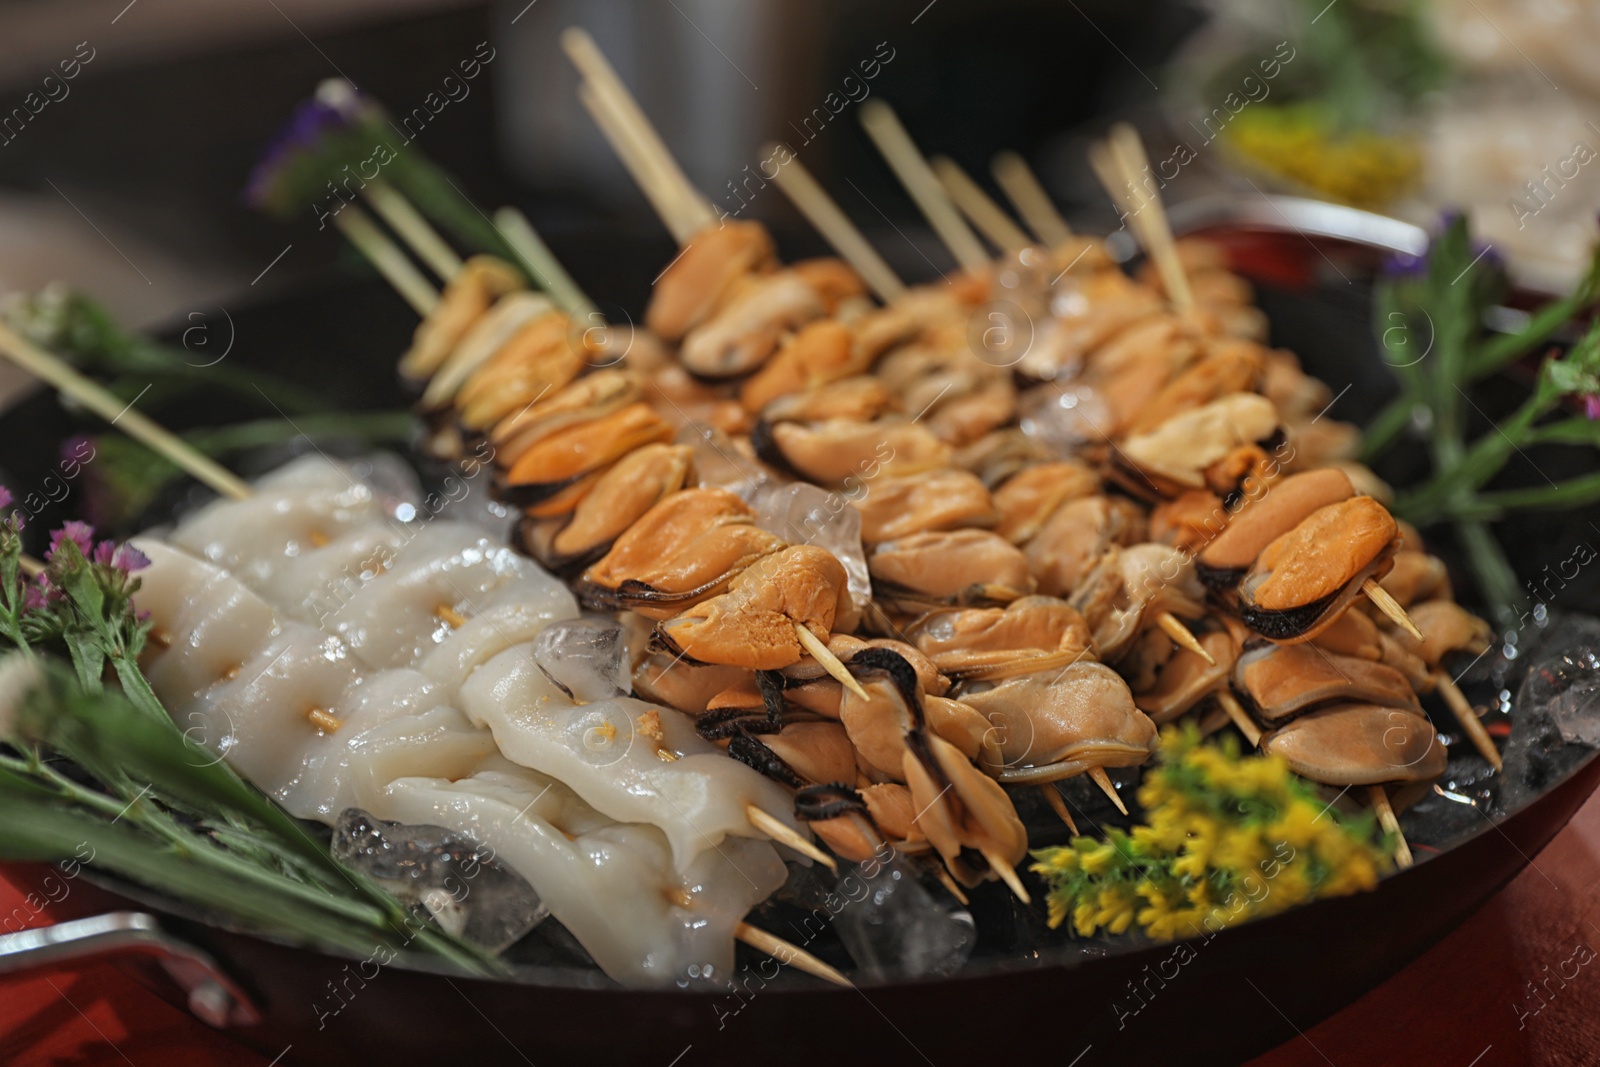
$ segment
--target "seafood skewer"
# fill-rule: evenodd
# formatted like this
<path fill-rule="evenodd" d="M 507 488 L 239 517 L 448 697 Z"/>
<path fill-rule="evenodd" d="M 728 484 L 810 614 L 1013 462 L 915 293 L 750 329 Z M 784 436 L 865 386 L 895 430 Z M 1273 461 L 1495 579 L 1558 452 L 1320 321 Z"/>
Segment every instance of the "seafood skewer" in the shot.
<path fill-rule="evenodd" d="M 338 503 L 330 513 L 319 516 L 315 504 L 309 512 L 276 499 L 268 501 L 265 507 L 255 507 L 254 491 L 227 472 L 196 453 L 185 443 L 142 417 L 126 423 L 131 432 L 150 447 L 164 446 L 179 457 L 187 453 L 184 470 L 206 472 L 207 478 L 215 478 L 215 488 L 226 488 L 226 500 L 220 507 L 249 508 L 248 517 L 239 532 L 248 540 L 241 542 L 232 534 L 219 543 L 210 532 L 221 518 L 214 506 L 188 522 L 189 540 L 196 549 L 202 548 L 206 557 L 215 559 L 239 550 L 227 546 L 261 542 L 265 531 L 267 543 L 273 542 L 274 530 L 294 550 L 298 540 L 307 540 L 311 548 L 324 552 L 342 553 L 341 546 L 352 541 L 359 552 L 374 552 L 373 533 L 362 533 L 351 525 L 349 505 Z M 346 693 L 363 682 L 361 678 L 348 678 L 336 668 L 330 676 L 327 668 L 318 668 L 315 664 L 337 662 L 325 655 L 326 640 L 317 630 L 298 623 L 305 632 L 304 640 L 295 637 L 294 625 L 273 622 L 273 609 L 241 587 L 237 591 L 226 594 L 227 627 L 237 641 L 244 641 L 238 653 L 219 647 L 215 641 L 204 644 L 194 641 L 175 642 L 170 633 L 165 639 L 152 642 L 153 647 L 166 651 L 174 648 L 195 650 L 181 664 L 198 655 L 225 663 L 230 655 L 237 655 L 240 661 L 248 659 L 247 645 L 269 639 L 276 633 L 287 633 L 289 643 L 279 650 L 276 643 L 268 645 L 257 659 L 267 665 L 248 685 L 254 687 L 292 652 L 298 639 L 306 646 L 308 677 L 295 683 L 297 688 L 311 687 L 325 694 Z M 195 559 L 192 563 L 184 560 L 184 553 L 165 548 L 160 542 L 145 540 L 136 543 L 160 564 L 144 577 L 153 587 L 151 592 L 140 596 L 140 606 L 148 605 L 159 615 L 158 626 L 189 626 L 192 591 L 235 579 L 213 568 L 205 575 L 197 576 L 188 572 L 210 566 Z M 274 755 L 284 742 L 281 736 L 274 741 L 263 740 L 256 744 L 238 744 L 237 730 L 241 722 L 262 713 L 255 710 L 257 704 L 264 712 L 281 717 L 286 711 L 292 715 L 296 700 L 268 699 L 263 705 L 260 694 L 247 688 L 240 694 L 256 704 L 241 709 L 238 716 L 223 708 L 223 719 L 212 723 L 215 740 L 225 753 L 235 747 L 251 761 L 268 760 L 247 770 L 252 779 L 265 785 L 263 778 L 271 775 Z M 106 407 L 109 396 L 97 385 L 71 371 L 56 357 L 33 346 L 0 326 L 0 346 L 5 354 L 30 370 L 39 369 L 44 377 L 66 394 L 98 411 Z M 236 661 L 232 667 L 219 668 L 216 663 L 201 666 L 197 675 L 194 668 L 180 665 L 175 676 L 167 667 L 164 655 L 161 663 L 152 666 L 152 681 L 169 701 L 180 699 L 189 692 L 210 693 L 213 685 L 222 685 L 221 693 L 238 678 L 246 664 Z M 444 657 L 440 665 L 445 672 L 459 672 L 461 668 L 451 666 L 451 642 L 472 632 L 479 640 L 489 639 L 494 646 L 505 647 L 508 625 L 513 633 L 526 624 L 518 621 L 527 608 L 530 599 L 525 591 L 517 591 L 505 606 L 514 614 L 508 616 L 502 611 L 498 622 L 485 614 L 482 620 L 486 625 L 472 629 L 472 624 L 452 609 L 449 614 L 462 621 L 454 633 L 423 664 L 425 672 L 428 664 Z M 814 957 L 770 934 L 751 932 L 757 929 L 742 921 L 734 928 L 733 935 L 768 953 L 781 952 L 781 959 L 827 980 L 849 985 L 837 972 Z M 790 827 L 755 804 L 746 802 L 740 811 L 746 818 L 753 812 L 760 813 L 760 824 L 748 823 L 749 830 L 784 841 L 801 843 L 803 854 L 815 856 L 832 866 L 832 859 L 819 851 Z M 431 740 L 427 747 L 437 767 L 441 757 L 457 768 L 452 777 L 458 776 L 463 767 L 460 758 L 466 754 L 470 763 L 485 755 L 480 744 L 469 743 L 465 753 L 457 746 L 438 744 L 437 730 L 429 726 Z M 328 737 L 346 727 L 348 720 L 339 718 L 325 711 L 334 701 L 314 696 L 312 706 L 305 716 L 319 737 Z M 701 839 L 713 846 L 718 842 L 706 836 L 705 826 L 720 832 L 723 825 L 716 822 L 703 810 L 694 824 L 692 837 L 684 836 L 682 840 Z M 301 807 L 293 812 L 297 815 L 331 817 L 349 804 L 342 801 L 322 801 L 314 808 Z M 296 795 L 303 794 L 307 787 L 304 775 L 292 772 L 288 780 Z M 455 577 L 442 579 L 453 592 L 459 593 L 458 582 L 468 581 L 458 566 L 454 571 Z M 380 537 L 376 545 L 381 549 L 383 539 L 393 539 L 393 527 L 385 520 L 379 523 L 387 537 Z M 379 601 L 388 617 L 387 626 L 395 626 L 393 607 L 380 597 Z M 256 568 L 256 581 L 271 584 L 271 571 Z M 398 553 L 384 558 L 399 562 L 405 559 L 407 545 L 400 545 Z M 605 782 L 599 793 L 584 798 L 601 800 L 614 785 Z M 487 657 L 479 651 L 468 662 L 468 672 Z M 637 794 L 640 787 L 636 781 L 616 795 Z M 672 756 L 672 762 L 688 768 L 681 749 Z M 350 799 L 376 804 L 379 798 L 358 794 Z M 680 798 L 703 793 L 704 785 L 688 792 L 677 790 Z M 488 613 L 494 612 L 500 599 L 492 598 L 484 602 Z M 379 587 L 375 577 L 374 583 L 357 592 L 357 598 Z M 537 625 L 551 616 L 542 612 L 530 617 Z M 432 574 L 442 573 L 432 560 L 423 563 Z M 774 883 L 750 905 L 756 903 L 777 887 Z M 169 571 L 182 576 L 169 583 L 165 581 Z M 709 766 L 736 767 L 719 759 Z M 483 558 L 481 551 L 473 550 L 465 558 Z M 299 552 L 290 551 L 278 559 L 293 559 Z M 750 875 L 740 870 L 741 881 L 750 884 Z M 381 689 L 380 683 L 368 682 L 366 686 L 375 691 Z M 385 668 L 381 659 L 370 664 L 375 669 Z M 362 698 L 352 698 L 349 702 L 362 708 Z M 535 883 L 546 881 L 525 870 Z M 320 625 L 326 616 L 318 609 L 317 621 Z M 404 709 L 409 701 L 403 701 L 392 707 Z M 314 552 L 305 557 L 307 566 L 315 556 Z M 281 735 L 282 726 L 272 728 L 272 732 Z M 318 757 L 307 755 L 308 766 Z M 348 476 L 341 474 L 344 481 L 354 487 Z M 435 609 L 429 617 L 440 615 L 442 611 Z M 497 735 L 489 750 L 502 739 Z M 748 785 L 763 781 L 755 776 Z M 336 493 L 329 502 L 342 500 Z M 296 588 L 300 583 L 290 582 L 288 588 Z M 681 867 L 687 858 L 681 856 L 678 861 Z M 288 531 L 298 531 L 299 537 L 289 535 Z M 335 617 L 349 609 L 348 603 Z M 370 659 L 373 652 L 360 653 Z M 366 728 L 384 724 L 380 720 Z M 185 536 L 181 526 L 177 536 Z M 656 810 L 657 818 L 666 813 Z M 217 470 L 227 477 L 217 477 Z M 286 754 L 290 762 L 296 757 Z M 207 720 L 215 717 L 206 712 Z M 492 703 L 498 705 L 498 694 Z M 335 484 L 334 490 L 344 488 Z"/>

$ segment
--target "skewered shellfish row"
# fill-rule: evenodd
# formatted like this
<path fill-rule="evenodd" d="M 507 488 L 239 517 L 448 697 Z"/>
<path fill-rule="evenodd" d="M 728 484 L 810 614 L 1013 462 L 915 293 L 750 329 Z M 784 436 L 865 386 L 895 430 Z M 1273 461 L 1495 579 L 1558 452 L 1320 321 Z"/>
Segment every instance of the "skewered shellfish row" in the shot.
<path fill-rule="evenodd" d="M 516 457 L 501 490 L 505 498 L 524 507 L 529 519 L 545 524 L 546 543 L 555 548 L 571 524 L 617 532 L 603 555 L 579 574 L 574 585 L 589 607 L 633 612 L 655 621 L 654 640 L 678 659 L 764 671 L 792 667 L 808 656 L 820 659 L 827 633 L 855 628 L 855 611 L 843 568 L 831 554 L 809 545 L 791 545 L 755 524 L 753 510 L 733 493 L 715 487 L 687 486 L 687 450 L 655 439 L 660 429 L 618 441 L 602 416 L 585 420 L 580 416 L 543 440 L 593 429 L 610 450 L 598 453 L 575 442 L 555 449 L 557 459 L 574 455 L 592 466 L 586 474 L 567 469 L 564 484 L 545 476 L 537 485 L 559 485 L 554 491 L 531 492 L 521 475 L 537 469 L 542 443 L 538 440 Z M 655 491 L 632 497 L 650 505 L 627 522 L 586 521 L 585 500 L 600 501 L 615 514 L 616 496 L 595 491 L 573 492 L 589 474 L 597 485 L 610 475 L 611 461 L 666 473 L 652 482 Z M 783 760 L 742 732 L 729 738 L 730 752 L 801 789 L 802 812 L 814 796 L 852 791 L 853 774 L 844 782 L 809 782 L 785 772 Z M 949 825 L 961 822 L 951 814 L 978 787 L 963 783 L 928 798 Z M 1007 872 L 1021 859 L 1026 842 L 1014 834 L 982 850 Z M 461 393 L 471 391 L 478 373 L 506 374 L 521 354 L 506 358 L 492 354 L 482 357 L 480 369 L 461 377 Z M 531 416 L 542 406 L 536 397 L 532 407 L 510 415 L 522 440 L 539 434 Z M 922 778 L 948 783 L 949 771 L 936 765 L 938 743 L 929 742 Z M 462 426 L 463 431 L 484 433 L 490 441 L 510 437 L 497 425 Z M 465 323 L 459 331 L 463 349 L 474 335 L 503 329 Z M 636 402 L 637 422 L 651 426 L 649 406 Z M 568 524 L 549 534 L 565 508 L 574 512 Z M 955 871 L 960 859 L 959 848 L 945 857 Z M 448 289 L 439 306 L 448 309 L 456 303 Z M 438 365 L 447 372 L 455 357 L 447 353 Z M 971 883 L 974 873 L 962 868 L 956 877 Z M 844 688 L 864 689 L 847 673 Z M 481 319 L 496 315 L 492 305 L 483 305 Z M 602 370 L 574 382 L 579 390 Z M 994 797 L 977 797 L 993 807 Z M 846 704 L 860 694 L 845 693 Z M 504 345 L 517 345 L 515 334 Z"/>

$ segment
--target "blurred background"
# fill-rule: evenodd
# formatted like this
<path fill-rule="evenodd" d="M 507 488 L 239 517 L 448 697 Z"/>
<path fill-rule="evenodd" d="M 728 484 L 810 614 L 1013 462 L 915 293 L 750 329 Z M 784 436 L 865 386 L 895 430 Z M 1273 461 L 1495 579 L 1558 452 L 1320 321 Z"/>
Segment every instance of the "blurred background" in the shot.
<path fill-rule="evenodd" d="M 447 168 L 480 205 L 519 204 L 599 301 L 636 309 L 674 247 L 576 102 L 576 77 L 557 45 L 560 29 L 578 23 L 593 32 L 697 184 L 719 208 L 773 225 L 786 259 L 821 250 L 775 189 L 755 179 L 765 141 L 785 140 L 908 279 L 926 279 L 951 266 L 863 135 L 853 110 L 868 96 L 890 101 L 925 151 L 948 153 L 992 189 L 988 163 L 1003 148 L 1023 152 L 1078 227 L 1106 233 L 1117 221 L 1083 161 L 1086 142 L 1119 117 L 1139 124 L 1168 203 L 1281 191 L 1336 200 L 1427 224 L 1444 208 L 1463 207 L 1525 282 L 1557 286 L 1574 276 L 1594 235 L 1600 152 L 1600 4 L 1553 0 L 1209 0 L 908 0 L 519 0 L 490 4 L 456 0 L 15 0 L 0 7 L 0 290 L 34 289 L 59 278 L 95 295 L 129 326 L 172 325 L 194 311 L 269 298 L 349 265 L 332 227 L 320 229 L 314 204 L 285 223 L 253 212 L 240 196 L 254 163 L 294 109 L 326 77 L 348 78 L 405 123 L 395 134 Z"/>

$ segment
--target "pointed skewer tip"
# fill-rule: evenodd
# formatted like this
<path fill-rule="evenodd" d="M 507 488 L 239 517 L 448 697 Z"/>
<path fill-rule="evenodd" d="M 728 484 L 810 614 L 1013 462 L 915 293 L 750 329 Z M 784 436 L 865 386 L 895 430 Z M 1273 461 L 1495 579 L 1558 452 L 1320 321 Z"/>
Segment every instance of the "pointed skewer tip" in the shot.
<path fill-rule="evenodd" d="M 1362 591 L 1380 611 L 1419 642 L 1425 640 L 1424 635 L 1395 598 L 1375 580 L 1369 577 L 1362 585 Z"/>
<path fill-rule="evenodd" d="M 751 825 L 775 841 L 833 870 L 838 870 L 835 859 L 786 823 L 754 804 L 746 804 L 745 812 Z"/>
<path fill-rule="evenodd" d="M 1031 897 L 1014 868 L 1005 858 L 989 850 L 984 850 L 982 854 L 995 874 L 1004 882 L 1024 905 L 1031 904 Z"/>
<path fill-rule="evenodd" d="M 1104 768 L 1097 766 L 1092 768 L 1087 772 L 1089 776 L 1122 814 L 1127 817 L 1129 812 Z"/>
<path fill-rule="evenodd" d="M 841 973 L 813 955 L 779 937 L 746 922 L 741 922 L 735 929 L 736 938 L 767 954 L 781 963 L 845 988 L 853 988 L 853 984 Z"/>
<path fill-rule="evenodd" d="M 864 700 L 870 699 L 866 691 L 850 673 L 843 663 L 802 623 L 794 622 L 796 635 L 804 649 L 833 677 L 853 693 Z"/>

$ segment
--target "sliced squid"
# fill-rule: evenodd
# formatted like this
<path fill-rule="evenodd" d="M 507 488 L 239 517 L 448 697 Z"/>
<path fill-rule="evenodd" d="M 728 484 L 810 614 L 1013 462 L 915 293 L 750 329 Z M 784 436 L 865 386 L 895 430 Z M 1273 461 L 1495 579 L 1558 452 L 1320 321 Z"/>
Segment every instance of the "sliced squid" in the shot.
<path fill-rule="evenodd" d="M 490 730 L 504 755 L 517 764 L 557 777 L 608 817 L 656 826 L 667 836 L 678 869 L 687 871 L 701 852 L 720 847 L 728 837 L 763 836 L 751 826 L 745 809 L 752 804 L 790 823 L 791 799 L 781 787 L 698 736 L 691 719 L 681 713 L 625 697 L 578 705 L 550 680 L 526 648 L 513 648 L 501 653 L 477 670 L 461 689 L 458 703 L 470 720 Z"/>
<path fill-rule="evenodd" d="M 459 780 L 418 777 L 396 780 L 368 808 L 376 816 L 406 823 L 443 826 L 493 848 L 498 860 L 525 877 L 551 912 L 612 978 L 630 985 L 667 986 L 697 977 L 721 985 L 733 971 L 733 932 L 751 908 L 775 892 L 785 882 L 786 868 L 773 847 L 761 841 L 734 838 L 701 853 L 680 873 L 666 836 L 655 826 L 614 822 L 594 809 L 560 781 L 496 758 L 470 777 Z"/>

